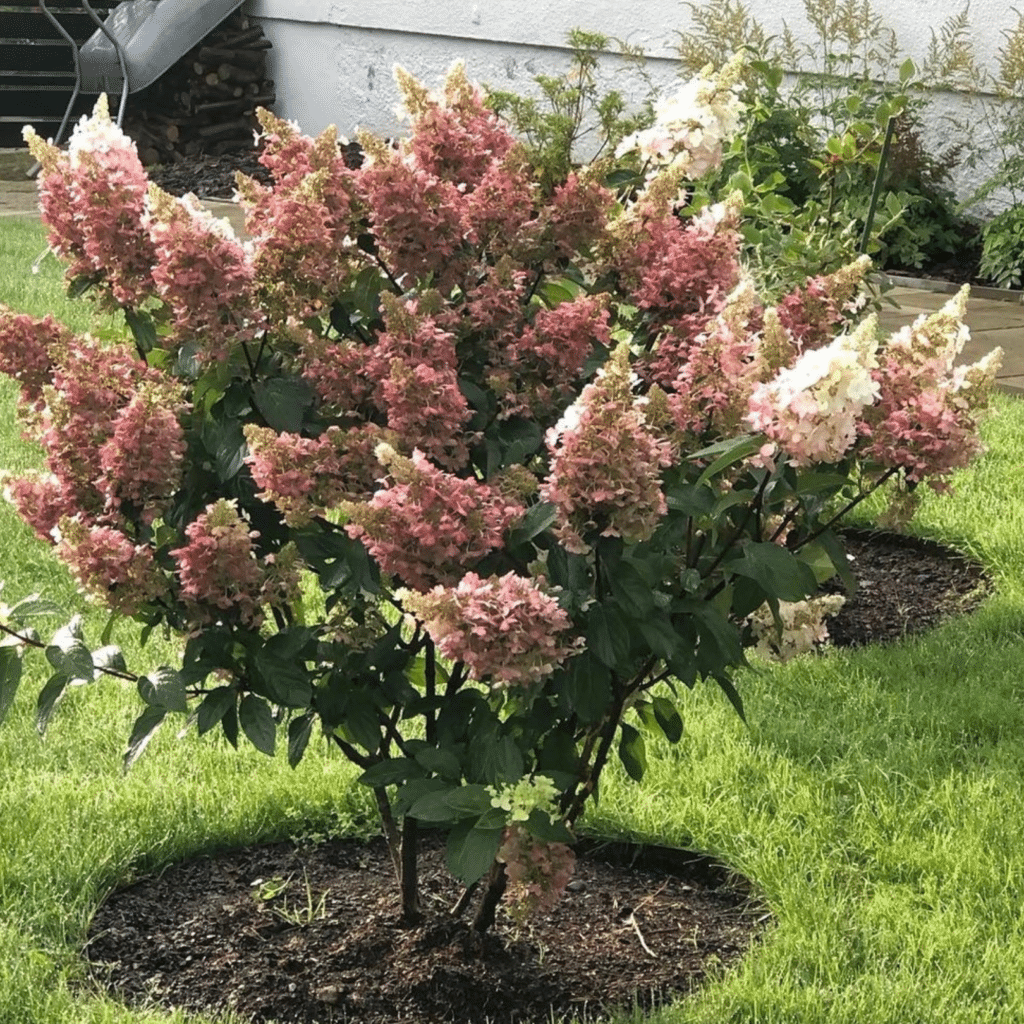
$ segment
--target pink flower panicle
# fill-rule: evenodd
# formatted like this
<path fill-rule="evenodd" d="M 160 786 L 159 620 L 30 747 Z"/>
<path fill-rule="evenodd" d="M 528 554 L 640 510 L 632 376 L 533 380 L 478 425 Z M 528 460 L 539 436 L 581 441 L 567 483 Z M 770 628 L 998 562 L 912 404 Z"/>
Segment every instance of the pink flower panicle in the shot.
<path fill-rule="evenodd" d="M 169 591 L 168 583 L 155 564 L 152 547 L 133 543 L 122 531 L 106 526 L 88 526 L 78 520 L 65 518 L 61 520 L 58 554 L 68 565 L 86 593 L 123 615 L 131 616 Z"/>
<path fill-rule="evenodd" d="M 881 397 L 860 424 L 863 458 L 881 467 L 901 469 L 908 483 L 926 481 L 936 492 L 950 489 L 946 478 L 956 469 L 964 467 L 982 450 L 977 421 L 986 404 L 1003 355 L 998 348 L 970 367 L 954 366 L 969 335 L 962 321 L 968 295 L 966 287 L 937 313 L 920 316 L 913 324 L 896 332 L 885 346 L 874 377 Z"/>
<path fill-rule="evenodd" d="M 170 309 L 176 342 L 194 339 L 199 342 L 199 354 L 206 359 L 225 360 L 235 342 L 252 338 L 261 318 L 255 309 L 252 291 L 254 271 L 248 254 L 226 221 L 217 221 L 191 194 L 177 200 L 155 186 L 150 186 L 147 222 L 158 260 L 152 272 L 159 296 Z"/>
<path fill-rule="evenodd" d="M 380 444 L 376 457 L 390 470 L 390 480 L 366 502 L 342 505 L 350 520 L 346 528 L 351 537 L 361 540 L 386 573 L 416 590 L 425 590 L 436 584 L 455 584 L 467 568 L 503 544 L 504 531 L 523 514 L 524 507 L 486 484 L 448 474 L 432 465 L 422 452 L 414 451 L 411 460 L 399 455 L 389 444 Z"/>
<path fill-rule="evenodd" d="M 260 490 L 259 498 L 275 505 L 290 525 L 301 526 L 333 507 L 348 494 L 343 476 L 339 448 L 344 435 L 338 427 L 331 427 L 318 438 L 309 438 L 293 433 L 278 433 L 272 429 L 250 424 L 243 428 L 249 451 L 245 459 Z"/>
<path fill-rule="evenodd" d="M 184 409 L 179 390 L 167 379 L 156 383 L 143 383 L 120 411 L 113 423 L 111 434 L 99 450 L 100 477 L 95 483 L 106 496 L 108 506 L 121 511 L 124 505 L 134 505 L 146 522 L 151 522 L 165 507 L 179 487 L 182 477 L 186 444 L 179 418 Z"/>
<path fill-rule="evenodd" d="M 237 614 L 243 623 L 255 628 L 264 620 L 261 605 L 266 569 L 257 561 L 253 541 L 258 535 L 240 515 L 235 502 L 221 499 L 205 509 L 185 530 L 188 543 L 169 552 L 176 562 L 180 584 L 179 597 L 188 604 L 201 622 L 216 621 L 225 611 Z"/>
<path fill-rule="evenodd" d="M 373 230 L 385 262 L 393 276 L 407 287 L 418 280 L 432 279 L 433 286 L 444 294 L 449 294 L 454 286 L 463 280 L 470 266 L 471 256 L 466 240 L 463 215 L 464 197 L 455 184 L 435 177 L 400 154 L 394 152 L 387 163 L 375 163 L 360 172 L 359 186 L 370 212 Z"/>
<path fill-rule="evenodd" d="M 556 187 L 551 197 L 550 206 L 546 214 L 546 229 L 556 257 L 572 258 L 581 252 L 587 252 L 604 236 L 609 215 L 615 202 L 615 195 L 599 182 L 588 176 L 570 172 L 565 183 Z"/>
<path fill-rule="evenodd" d="M 569 301 L 563 302 L 551 309 L 539 309 L 532 323 L 512 345 L 513 364 L 529 368 L 536 368 L 554 384 L 575 383 L 587 359 L 598 345 L 610 348 L 612 344 L 605 296 L 594 297 L 583 295 Z"/>
<path fill-rule="evenodd" d="M 565 638 L 572 625 L 567 614 L 559 605 L 555 594 L 546 590 L 544 577 L 528 579 L 510 572 L 503 576 L 484 579 L 469 571 L 455 587 L 437 586 L 425 594 L 404 589 L 395 594 L 407 610 L 421 620 L 443 656 L 452 660 L 464 662 L 477 680 L 489 680 L 494 687 L 529 686 L 551 674 L 563 661 L 579 650 L 583 640 Z"/>
<path fill-rule="evenodd" d="M 656 352 L 641 363 L 639 371 L 646 381 L 669 388 L 688 358 L 689 347 L 723 308 L 729 295 L 740 283 L 738 213 L 732 205 L 715 204 L 684 224 L 669 209 L 626 231 L 618 241 L 615 262 L 623 284 L 633 303 L 649 315 L 651 332 L 659 336 Z"/>
<path fill-rule="evenodd" d="M 512 825 L 505 830 L 497 858 L 505 864 L 508 883 L 506 900 L 513 917 L 522 920 L 537 914 L 551 913 L 571 879 L 575 869 L 575 854 L 567 844 L 537 839 L 520 825 Z"/>
<path fill-rule="evenodd" d="M 395 74 L 413 130 L 407 146 L 417 165 L 433 177 L 462 186 L 468 192 L 478 187 L 495 162 L 500 162 L 516 144 L 516 140 L 496 115 L 484 105 L 482 92 L 469 81 L 460 61 L 448 70 L 442 95 L 431 94 L 403 69 L 397 68 Z"/>
<path fill-rule="evenodd" d="M 30 526 L 38 538 L 53 543 L 53 532 L 59 521 L 75 506 L 74 495 L 68 496 L 56 474 L 28 471 L 18 476 L 0 474 L 5 499 L 13 505 L 22 519 Z"/>
<path fill-rule="evenodd" d="M 829 343 L 840 330 L 845 317 L 861 307 L 857 299 L 858 289 L 871 265 L 870 257 L 865 255 L 848 265 L 828 275 L 812 277 L 785 296 L 777 303 L 776 308 L 781 323 L 802 350 L 820 347 Z"/>
<path fill-rule="evenodd" d="M 747 410 L 747 401 L 763 370 L 755 334 L 750 329 L 755 318 L 753 285 L 746 279 L 728 298 L 722 310 L 706 330 L 695 338 L 690 346 L 687 360 L 671 385 L 667 400 L 676 428 L 691 439 L 699 439 L 708 434 L 717 437 L 729 436 L 744 429 L 743 418 Z"/>
<path fill-rule="evenodd" d="M 667 508 L 660 480 L 661 470 L 672 463 L 669 441 L 657 438 L 647 426 L 642 401 L 632 395 L 634 379 L 629 366 L 629 344 L 622 341 L 594 382 L 584 388 L 578 401 L 568 408 L 559 424 L 547 433 L 547 446 L 551 456 L 550 473 L 541 488 L 541 496 L 558 507 L 560 521 L 555 533 L 569 550 L 583 553 L 590 549 L 583 534 L 598 532 L 603 536 L 620 536 L 632 542 L 649 539 Z"/>
<path fill-rule="evenodd" d="M 403 302 L 385 299 L 385 330 L 380 334 L 372 358 L 367 361 L 366 374 L 379 384 L 375 402 L 387 416 L 388 426 L 401 440 L 406 450 L 419 449 L 435 461 L 451 469 L 461 468 L 469 458 L 463 427 L 473 414 L 458 385 L 455 336 L 439 326 L 434 318 L 422 310 L 416 301 Z"/>
<path fill-rule="evenodd" d="M 70 275 L 100 274 L 116 303 L 132 307 L 140 305 L 153 291 L 150 269 L 156 262 L 152 245 L 142 221 L 149 182 L 133 142 L 110 119 L 105 96 L 101 95 L 91 118 L 83 117 L 72 133 L 67 157 L 42 141 L 30 128 L 24 133 L 31 150 L 44 165 L 45 174 L 41 182 L 41 210 L 55 250 L 73 260 Z"/>
<path fill-rule="evenodd" d="M 330 126 L 314 140 L 302 135 L 297 126 L 261 108 L 256 112 L 263 130 L 260 162 L 272 172 L 276 185 L 271 189 L 242 174 L 236 176 L 238 198 L 245 213 L 245 227 L 252 239 L 254 273 L 267 302 L 303 319 L 316 314 L 334 301 L 352 267 L 362 259 L 348 237 L 355 234 L 354 177 L 341 152 L 336 127 Z"/>
<path fill-rule="evenodd" d="M 45 404 L 31 430 L 44 447 L 47 464 L 58 484 L 47 492 L 58 504 L 47 516 L 85 516 L 119 526 L 125 513 L 132 511 L 148 522 L 160 513 L 181 479 L 185 437 L 178 418 L 186 411 L 182 386 L 160 371 L 147 366 L 127 347 L 106 347 L 88 335 L 53 346 L 52 385 L 44 390 Z"/>
<path fill-rule="evenodd" d="M 17 314 L 0 303 L 0 372 L 18 381 L 22 405 L 26 410 L 41 404 L 44 385 L 49 383 L 52 375 L 54 354 L 69 344 L 72 336 L 70 331 L 55 321 L 50 314 L 40 320 L 24 314 Z"/>
<path fill-rule="evenodd" d="M 501 416 L 523 415 L 537 420 L 546 425 L 553 422 L 553 412 L 562 407 L 577 394 L 583 368 L 589 357 L 601 346 L 609 348 L 612 344 L 605 296 L 580 296 L 549 309 L 539 309 L 531 324 L 524 327 L 518 336 L 512 334 L 497 341 L 506 345 L 491 374 L 490 383 L 498 395 Z"/>

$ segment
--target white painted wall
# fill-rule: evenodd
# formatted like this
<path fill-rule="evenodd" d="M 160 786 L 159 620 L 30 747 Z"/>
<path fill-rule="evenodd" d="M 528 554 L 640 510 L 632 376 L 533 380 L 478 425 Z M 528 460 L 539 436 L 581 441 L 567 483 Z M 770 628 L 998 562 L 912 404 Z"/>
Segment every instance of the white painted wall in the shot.
<path fill-rule="evenodd" d="M 273 44 L 270 73 L 277 85 L 277 111 L 313 135 L 332 122 L 347 136 L 358 126 L 386 136 L 401 133 L 392 69 L 397 62 L 428 84 L 436 84 L 454 59 L 464 59 L 470 78 L 497 87 L 528 93 L 537 72 L 556 73 L 567 66 L 564 38 L 572 27 L 601 32 L 641 47 L 649 56 L 650 77 L 663 87 L 671 84 L 678 70 L 675 58 L 678 33 L 689 25 L 689 9 L 677 0 L 425 0 L 248 0 L 246 11 L 259 18 Z M 964 0 L 875 0 L 875 5 L 899 39 L 905 53 L 919 61 L 924 57 L 934 29 L 962 8 Z M 971 31 L 976 53 L 992 63 L 1005 31 L 1017 22 L 1007 0 L 971 0 Z M 814 38 L 804 16 L 804 0 L 748 0 L 747 6 L 769 33 L 781 32 L 787 24 L 800 38 Z M 959 97 L 939 97 L 925 137 L 937 147 L 952 141 L 939 115 L 964 109 Z M 608 60 L 607 79 L 627 95 L 642 96 L 641 83 L 615 58 Z M 984 178 L 984 169 L 960 172 L 957 189 L 965 195 Z"/>

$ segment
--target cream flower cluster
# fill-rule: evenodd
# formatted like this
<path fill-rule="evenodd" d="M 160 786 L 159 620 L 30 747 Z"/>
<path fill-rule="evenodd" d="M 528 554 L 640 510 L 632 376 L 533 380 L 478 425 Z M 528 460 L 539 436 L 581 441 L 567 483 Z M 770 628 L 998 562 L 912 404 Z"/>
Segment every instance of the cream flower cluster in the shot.
<path fill-rule="evenodd" d="M 829 637 L 825 620 L 837 614 L 845 603 L 843 595 L 825 595 L 800 602 L 779 601 L 779 617 L 782 627 L 781 634 L 767 604 L 760 607 L 750 618 L 750 625 L 757 642 L 753 652 L 764 658 L 786 661 L 800 654 L 809 652 Z"/>
<path fill-rule="evenodd" d="M 839 461 L 856 441 L 858 415 L 878 398 L 879 386 L 871 374 L 877 366 L 876 317 L 870 316 L 851 334 L 841 335 L 825 347 L 805 351 L 791 367 L 781 370 L 771 381 L 757 385 L 749 399 L 747 419 L 754 430 L 763 432 L 789 455 L 795 466 Z"/>
<path fill-rule="evenodd" d="M 742 57 L 737 54 L 714 76 L 710 65 L 671 96 L 661 98 L 655 105 L 655 123 L 649 128 L 633 134 L 622 141 L 616 151 L 617 157 L 636 150 L 654 174 L 664 169 L 696 181 L 721 164 L 723 146 L 736 134 L 744 106 L 738 96 L 738 84 L 743 64 Z"/>

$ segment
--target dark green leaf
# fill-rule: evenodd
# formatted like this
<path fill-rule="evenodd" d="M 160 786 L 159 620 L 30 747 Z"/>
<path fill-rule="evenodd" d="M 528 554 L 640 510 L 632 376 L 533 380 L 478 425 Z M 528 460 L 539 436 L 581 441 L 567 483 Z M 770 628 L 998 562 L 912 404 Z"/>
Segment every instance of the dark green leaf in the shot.
<path fill-rule="evenodd" d="M 125 319 L 139 349 L 144 353 L 150 352 L 157 345 L 157 334 L 155 326 L 149 316 L 140 313 L 130 308 L 124 308 Z"/>
<path fill-rule="evenodd" d="M 127 772 L 144 751 L 149 742 L 166 715 L 166 710 L 158 707 L 147 707 L 135 721 L 123 759 L 123 771 Z"/>
<path fill-rule="evenodd" d="M 20 624 L 34 618 L 62 615 L 62 609 L 51 601 L 41 599 L 35 594 L 18 601 L 10 610 L 8 616 L 11 621 Z"/>
<path fill-rule="evenodd" d="M 654 714 L 663 733 L 670 743 L 678 743 L 683 734 L 683 721 L 677 709 L 671 700 L 663 696 L 655 696 L 652 701 Z"/>
<path fill-rule="evenodd" d="M 385 759 L 372 766 L 356 779 L 358 783 L 374 788 L 386 786 L 405 782 L 412 778 L 418 778 L 423 776 L 423 770 L 413 759 L 405 757 Z"/>
<path fill-rule="evenodd" d="M 270 707 L 263 699 L 251 694 L 246 694 L 241 700 L 238 713 L 239 723 L 243 732 L 256 748 L 268 756 L 272 756 L 275 748 L 276 728 Z"/>
<path fill-rule="evenodd" d="M 585 652 L 568 663 L 566 677 L 566 694 L 570 707 L 578 716 L 583 723 L 596 723 L 604 717 L 611 702 L 611 689 L 610 672 L 606 666 Z"/>
<path fill-rule="evenodd" d="M 458 822 L 449 833 L 447 843 L 447 866 L 452 875 L 466 885 L 470 885 L 484 876 L 489 870 L 494 861 L 500 846 L 502 832 L 502 828 L 488 829 L 475 828 L 472 820 Z"/>
<path fill-rule="evenodd" d="M 255 672 L 259 682 L 252 687 L 275 704 L 295 708 L 309 707 L 312 699 L 313 685 L 305 664 L 295 653 L 289 654 L 288 650 L 278 650 L 270 645 L 278 637 L 273 637 L 257 651 L 254 661 Z"/>
<path fill-rule="evenodd" d="M 410 815 L 422 821 L 440 823 L 454 821 L 470 816 L 476 817 L 481 811 L 462 813 L 449 803 L 449 797 L 453 791 L 453 787 L 447 786 L 443 789 L 439 789 L 425 794 L 414 802 L 409 811 Z"/>
<path fill-rule="evenodd" d="M 540 295 L 549 308 L 554 308 L 563 303 L 572 301 L 580 291 L 578 287 L 564 281 L 546 280 L 537 288 L 536 294 Z"/>
<path fill-rule="evenodd" d="M 58 630 L 45 650 L 46 657 L 57 673 L 66 676 L 69 681 L 77 681 L 92 682 L 94 678 L 94 665 L 92 655 L 81 638 L 81 616 L 75 616 L 68 625 Z"/>
<path fill-rule="evenodd" d="M 179 672 L 166 666 L 162 666 L 147 676 L 140 677 L 137 683 L 138 694 L 148 705 L 179 713 L 187 713 L 187 702 L 185 682 Z"/>
<path fill-rule="evenodd" d="M 666 495 L 666 502 L 669 509 L 687 516 L 698 517 L 710 515 L 716 500 L 715 492 L 709 486 L 700 486 L 693 484 L 681 484 L 672 488 Z"/>
<path fill-rule="evenodd" d="M 620 607 L 634 618 L 643 618 L 654 608 L 654 596 L 651 586 L 632 563 L 623 558 L 610 575 L 611 589 Z"/>
<path fill-rule="evenodd" d="M 671 660 L 675 654 L 679 645 L 679 637 L 669 618 L 663 614 L 652 615 L 646 620 L 637 623 L 637 628 L 653 654 L 666 662 Z"/>
<path fill-rule="evenodd" d="M 642 734 L 633 727 L 624 722 L 620 723 L 621 735 L 618 751 L 620 759 L 627 773 L 632 778 L 636 781 L 640 781 L 645 773 L 647 766 L 645 743 Z"/>
<path fill-rule="evenodd" d="M 693 620 L 700 638 L 698 649 L 698 668 L 702 675 L 708 675 L 729 667 L 746 663 L 743 648 L 737 628 L 713 603 L 699 601 L 688 601 L 694 616 Z"/>
<path fill-rule="evenodd" d="M 556 776 L 565 776 L 571 778 L 577 774 L 579 767 L 579 756 L 575 739 L 568 731 L 556 731 L 549 734 L 544 740 L 537 757 L 537 771 L 554 779 L 557 786 L 560 782 Z"/>
<path fill-rule="evenodd" d="M 502 467 L 525 462 L 529 456 L 538 450 L 543 442 L 543 431 L 536 421 L 514 417 L 500 422 L 497 427 L 497 440 L 504 450 L 502 461 Z"/>
<path fill-rule="evenodd" d="M 769 542 L 746 544 L 741 559 L 728 563 L 729 570 L 752 579 L 768 594 L 785 601 L 794 602 L 800 601 L 816 591 L 817 583 L 814 573 L 808 565 L 801 561 L 791 552 L 779 545 Z"/>
<path fill-rule="evenodd" d="M 825 545 L 817 541 L 800 548 L 797 556 L 799 560 L 810 566 L 818 584 L 823 583 L 837 575 L 837 571 Z"/>
<path fill-rule="evenodd" d="M 524 773 L 524 763 L 522 754 L 515 742 L 511 737 L 505 735 L 487 748 L 485 759 L 485 772 L 488 783 L 496 785 L 505 784 L 512 784 L 518 781 Z"/>
<path fill-rule="evenodd" d="M 63 695 L 70 681 L 66 675 L 58 673 L 51 677 L 44 686 L 37 699 L 36 716 L 36 727 L 40 735 L 44 734 L 50 719 L 57 704 Z"/>
<path fill-rule="evenodd" d="M 239 727 L 239 719 L 237 707 L 233 701 L 230 706 L 226 709 L 221 719 L 221 723 L 223 734 L 233 748 L 237 749 L 238 745 Z"/>
<path fill-rule="evenodd" d="M 234 478 L 242 467 L 248 448 L 239 424 L 234 421 L 219 422 L 212 420 L 208 420 L 203 424 L 202 435 L 203 444 L 213 460 L 214 470 L 221 481 L 226 482 Z"/>
<path fill-rule="evenodd" d="M 101 634 L 101 644 L 105 645 L 109 645 L 115 624 L 119 620 L 120 616 L 117 611 L 111 610 Z"/>
<path fill-rule="evenodd" d="M 367 266 L 357 275 L 352 288 L 352 298 L 355 309 L 367 320 L 375 319 L 378 315 L 380 296 L 384 283 L 380 272 L 376 266 Z"/>
<path fill-rule="evenodd" d="M 22 671 L 22 663 L 20 647 L 5 644 L 0 646 L 0 724 L 4 721 L 11 707 L 21 679 Z"/>
<path fill-rule="evenodd" d="M 340 727 L 351 740 L 361 746 L 369 753 L 374 754 L 381 746 L 381 726 L 376 707 L 369 695 L 362 691 L 353 689 L 346 696 L 343 720 Z"/>
<path fill-rule="evenodd" d="M 817 542 L 825 548 L 838 574 L 846 589 L 848 595 L 851 596 L 856 592 L 858 585 L 857 581 L 850 569 L 850 563 L 845 549 L 839 537 L 832 530 L 827 530 L 817 538 Z"/>
<path fill-rule="evenodd" d="M 798 476 L 795 491 L 799 494 L 811 494 L 823 492 L 836 492 L 850 483 L 850 478 L 841 474 L 822 472 L 808 471 L 802 473 Z"/>
<path fill-rule="evenodd" d="M 489 419 L 495 408 L 495 403 L 492 395 L 468 379 L 460 377 L 458 383 L 460 391 L 472 408 L 478 412 L 486 414 Z"/>
<path fill-rule="evenodd" d="M 228 709 L 234 707 L 237 695 L 236 690 L 229 686 L 221 686 L 209 692 L 204 698 L 197 710 L 197 726 L 199 735 L 202 735 L 211 729 L 223 719 Z"/>
<path fill-rule="evenodd" d="M 288 762 L 292 768 L 296 767 L 301 760 L 308 745 L 316 715 L 311 712 L 295 718 L 289 723 L 288 732 Z"/>
<path fill-rule="evenodd" d="M 741 719 L 746 724 L 746 720 L 742 700 L 731 679 L 723 674 L 715 676 L 716 681 L 727 697 Z"/>
<path fill-rule="evenodd" d="M 447 804 L 459 818 L 470 816 L 476 817 L 490 810 L 492 806 L 492 797 L 487 787 L 479 784 L 467 784 L 448 791 L 446 798 Z"/>
<path fill-rule="evenodd" d="M 67 290 L 67 296 L 71 299 L 76 299 L 82 296 L 91 288 L 102 280 L 102 275 L 97 274 L 93 275 L 87 275 L 83 274 L 76 277 L 69 284 Z"/>
<path fill-rule="evenodd" d="M 396 815 L 404 815 L 409 813 L 412 806 L 427 795 L 441 791 L 447 791 L 451 788 L 449 784 L 437 778 L 414 778 L 400 786 L 393 802 L 393 810 Z"/>
<path fill-rule="evenodd" d="M 457 781 L 461 776 L 461 766 L 458 758 L 448 750 L 432 747 L 428 747 L 417 752 L 414 759 L 426 770 L 450 781 Z"/>
<path fill-rule="evenodd" d="M 299 433 L 306 413 L 313 405 L 313 392 L 311 387 L 303 378 L 279 376 L 255 383 L 253 390 L 253 399 L 257 408 L 270 427 L 279 432 Z"/>
<path fill-rule="evenodd" d="M 713 461 L 703 470 L 695 485 L 700 486 L 729 466 L 744 459 L 758 451 L 765 442 L 763 435 L 757 435 L 729 439 L 719 442 L 686 457 L 690 462 L 711 457 Z"/>
<path fill-rule="evenodd" d="M 509 545 L 513 547 L 528 542 L 554 524 L 557 517 L 557 508 L 551 503 L 542 501 L 532 506 L 523 517 L 509 532 Z"/>
<path fill-rule="evenodd" d="M 630 634 L 628 625 L 622 616 L 614 606 L 596 604 L 590 609 L 586 634 L 587 646 L 609 669 L 628 667 L 630 648 Z"/>
<path fill-rule="evenodd" d="M 549 814 L 539 808 L 534 808 L 530 813 L 526 826 L 529 833 L 539 839 L 548 842 L 572 843 L 575 838 L 563 820 L 552 821 Z"/>

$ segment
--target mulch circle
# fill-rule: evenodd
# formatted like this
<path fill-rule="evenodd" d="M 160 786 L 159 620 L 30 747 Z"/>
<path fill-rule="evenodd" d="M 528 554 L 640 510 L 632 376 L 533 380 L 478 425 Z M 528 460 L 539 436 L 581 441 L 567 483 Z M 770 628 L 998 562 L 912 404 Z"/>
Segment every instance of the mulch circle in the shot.
<path fill-rule="evenodd" d="M 155 1005 L 209 1013 L 228 1010 L 255 1021 L 386 1024 L 547 1022 L 559 1014 L 597 1015 L 604 1007 L 652 1006 L 689 993 L 709 975 L 737 962 L 771 918 L 748 884 L 706 857 L 686 852 L 613 843 L 581 842 L 577 871 L 568 893 L 551 914 L 519 929 L 504 914 L 482 943 L 473 941 L 467 926 L 448 915 L 461 890 L 445 870 L 443 844 L 436 837 L 425 842 L 420 885 L 429 923 L 414 929 L 399 927 L 394 877 L 383 841 L 335 840 L 301 848 L 289 843 L 250 848 L 176 865 L 110 895 L 96 911 L 85 951 L 93 980 L 130 1005 Z M 874 531 L 851 530 L 843 536 L 860 589 L 828 627 L 836 646 L 895 640 L 971 610 L 983 599 L 988 582 L 981 565 L 935 542 Z"/>
<path fill-rule="evenodd" d="M 478 944 L 466 925 L 447 914 L 461 892 L 444 867 L 444 851 L 439 839 L 428 842 L 421 868 L 423 900 L 429 923 L 412 929 L 399 926 L 394 879 L 383 841 L 335 840 L 302 849 L 286 842 L 179 864 L 111 895 L 95 913 L 86 950 L 94 979 L 127 1003 L 208 1012 L 230 1010 L 256 1021 L 309 1022 L 358 1021 L 362 1024 L 433 1024 L 437 1022 L 547 1022 L 556 1014 L 595 1014 L 605 1007 L 649 1006 L 691 991 L 711 971 L 727 967 L 743 955 L 770 917 L 745 886 L 708 858 L 679 851 L 614 843 L 584 843 L 570 889 L 553 912 L 522 929 L 500 916 L 498 928 Z"/>
<path fill-rule="evenodd" d="M 950 617 L 967 614 L 978 607 L 990 589 L 991 582 L 980 563 L 935 541 L 880 530 L 846 529 L 841 536 L 859 586 L 838 614 L 827 622 L 830 642 L 838 647 L 891 642 L 931 629 Z M 841 586 L 825 588 L 842 593 Z"/>

